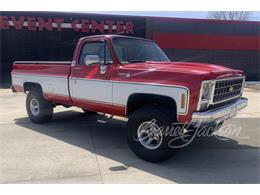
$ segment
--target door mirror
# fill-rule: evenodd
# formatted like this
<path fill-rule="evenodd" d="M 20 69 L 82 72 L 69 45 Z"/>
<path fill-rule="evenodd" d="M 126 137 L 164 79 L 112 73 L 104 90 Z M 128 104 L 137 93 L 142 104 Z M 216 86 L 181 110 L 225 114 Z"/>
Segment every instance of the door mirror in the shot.
<path fill-rule="evenodd" d="M 92 65 L 100 64 L 100 59 L 98 55 L 86 55 L 84 59 L 84 64 L 89 66 Z"/>

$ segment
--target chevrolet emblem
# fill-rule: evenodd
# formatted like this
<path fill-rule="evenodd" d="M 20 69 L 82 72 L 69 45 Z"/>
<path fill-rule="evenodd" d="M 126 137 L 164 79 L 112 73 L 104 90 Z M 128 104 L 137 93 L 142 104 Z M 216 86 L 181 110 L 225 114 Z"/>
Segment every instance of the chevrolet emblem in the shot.
<path fill-rule="evenodd" d="M 229 92 L 232 92 L 234 89 L 234 87 L 232 86 L 230 87 L 229 88 Z"/>

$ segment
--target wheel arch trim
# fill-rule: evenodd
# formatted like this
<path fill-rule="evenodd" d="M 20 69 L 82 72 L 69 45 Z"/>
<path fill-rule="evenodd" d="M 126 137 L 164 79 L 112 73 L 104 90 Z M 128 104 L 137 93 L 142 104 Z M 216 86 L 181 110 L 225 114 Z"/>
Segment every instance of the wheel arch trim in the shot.
<path fill-rule="evenodd" d="M 147 99 L 150 95 L 150 97 L 166 98 L 174 102 L 174 103 L 176 107 L 176 115 L 178 114 L 177 109 L 177 103 L 175 99 L 169 96 L 165 95 L 158 94 L 154 93 L 131 93 L 133 94 L 129 95 L 127 101 L 125 109 L 125 115 L 127 116 L 129 115 L 128 111 L 129 111 L 128 105 L 129 106 L 131 98 L 135 98 L 132 96 L 141 96 L 145 95 L 148 96 Z"/>

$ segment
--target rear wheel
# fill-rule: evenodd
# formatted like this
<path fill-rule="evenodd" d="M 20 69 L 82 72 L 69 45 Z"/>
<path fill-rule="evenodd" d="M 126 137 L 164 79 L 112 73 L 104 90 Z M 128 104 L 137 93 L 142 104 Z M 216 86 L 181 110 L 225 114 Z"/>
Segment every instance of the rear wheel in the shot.
<path fill-rule="evenodd" d="M 170 127 L 172 122 L 169 116 L 161 109 L 151 106 L 146 106 L 139 109 L 132 114 L 129 118 L 127 126 L 128 126 L 128 141 L 131 148 L 136 155 L 143 159 L 147 161 L 154 162 L 162 161 L 167 159 L 171 157 L 173 153 L 173 149 L 169 145 L 169 143 L 172 138 L 163 131 L 162 127 Z"/>
<path fill-rule="evenodd" d="M 26 108 L 28 116 L 31 121 L 35 123 L 42 123 L 47 122 L 52 120 L 53 111 L 53 107 L 52 104 L 44 99 L 41 89 L 35 88 L 34 88 L 27 94 L 26 103 Z"/>

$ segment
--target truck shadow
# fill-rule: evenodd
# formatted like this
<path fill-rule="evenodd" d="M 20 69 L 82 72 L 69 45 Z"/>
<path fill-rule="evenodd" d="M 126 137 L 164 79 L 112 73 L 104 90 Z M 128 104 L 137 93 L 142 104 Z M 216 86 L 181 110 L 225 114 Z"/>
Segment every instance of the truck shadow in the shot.
<path fill-rule="evenodd" d="M 168 180 L 179 183 L 260 183 L 259 134 L 250 136 L 249 140 L 245 140 L 246 144 L 233 138 L 228 138 L 224 141 L 216 137 L 200 138 L 191 143 L 190 146 L 177 150 L 173 158 L 165 162 L 155 164 L 144 161 L 135 156 L 128 146 L 126 139 L 126 122 L 118 119 L 112 119 L 106 124 L 102 124 L 97 122 L 98 115 L 91 115 L 87 116 L 81 113 L 73 111 L 66 111 L 54 114 L 53 122 L 42 125 L 33 124 L 26 118 L 21 118 L 15 119 L 15 124 L 57 139 L 84 149 L 98 155 L 102 162 L 106 159 L 118 162 L 123 165 L 118 166 L 108 165 L 110 163 L 104 163 L 105 169 L 111 172 L 123 172 L 131 168 L 137 169 L 162 178 Z M 253 128 L 259 128 L 259 119 L 245 118 L 231 120 L 232 122 L 242 126 L 242 130 L 246 131 L 250 134 Z"/>

